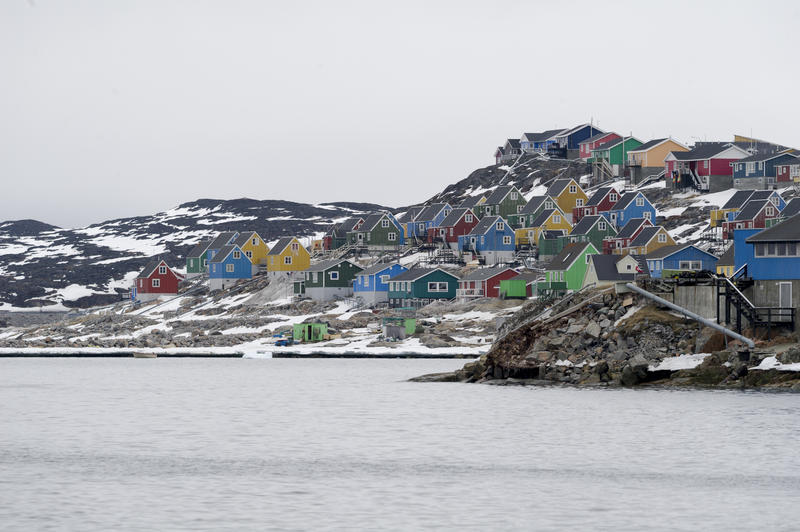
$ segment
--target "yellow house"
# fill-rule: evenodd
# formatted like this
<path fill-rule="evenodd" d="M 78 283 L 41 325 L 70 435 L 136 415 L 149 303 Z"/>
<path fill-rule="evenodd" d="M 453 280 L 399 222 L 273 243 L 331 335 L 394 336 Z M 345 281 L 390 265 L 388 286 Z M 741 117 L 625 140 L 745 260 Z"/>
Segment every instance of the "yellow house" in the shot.
<path fill-rule="evenodd" d="M 284 237 L 279 240 L 267 254 L 267 269 L 269 273 L 280 272 L 294 272 L 305 271 L 310 265 L 310 254 L 297 238 L 293 237 Z"/>
<path fill-rule="evenodd" d="M 663 138 L 659 139 L 655 139 L 645 143 L 633 150 L 628 150 L 627 154 L 628 166 L 649 167 L 658 167 L 663 169 L 666 156 L 671 152 L 676 152 L 689 151 L 688 147 L 670 138 Z"/>
<path fill-rule="evenodd" d="M 670 245 L 670 246 L 677 245 L 675 241 L 663 227 L 659 226 L 645 227 L 633 240 L 628 247 L 623 249 L 623 254 L 640 255 L 647 255 L 662 247 Z"/>
<path fill-rule="evenodd" d="M 260 266 L 267 266 L 267 256 L 269 252 L 269 248 L 264 240 L 257 232 L 251 231 L 245 231 L 240 234 L 234 242 L 245 254 L 250 260 L 254 267 L 254 272 Z"/>
<path fill-rule="evenodd" d="M 732 244 L 725 253 L 718 259 L 716 266 L 716 271 L 718 275 L 721 275 L 729 278 L 733 276 L 734 270 L 734 247 Z"/>
<path fill-rule="evenodd" d="M 566 218 L 561 210 L 557 209 L 543 210 L 529 226 L 515 230 L 515 243 L 517 246 L 524 245 L 536 245 L 542 233 L 547 230 L 555 230 L 564 229 L 567 235 L 571 232 L 572 226 Z"/>
<path fill-rule="evenodd" d="M 553 182 L 548 189 L 546 195 L 555 199 L 558 206 L 565 215 L 568 221 L 572 222 L 572 215 L 574 207 L 582 207 L 587 203 L 588 197 L 577 182 L 573 179 L 558 179 Z"/>

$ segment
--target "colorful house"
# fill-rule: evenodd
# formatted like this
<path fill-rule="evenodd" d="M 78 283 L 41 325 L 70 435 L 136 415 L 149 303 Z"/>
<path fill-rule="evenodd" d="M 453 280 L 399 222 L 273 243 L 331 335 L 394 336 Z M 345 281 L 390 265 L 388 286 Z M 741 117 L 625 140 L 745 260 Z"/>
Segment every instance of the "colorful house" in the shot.
<path fill-rule="evenodd" d="M 795 197 L 785 204 L 785 207 L 781 211 L 779 216 L 773 219 L 766 219 L 766 228 L 768 228 L 778 224 L 789 218 L 793 217 L 800 213 L 800 198 Z"/>
<path fill-rule="evenodd" d="M 510 279 L 500 281 L 499 296 L 500 299 L 523 299 L 534 296 L 537 281 L 541 278 L 539 274 L 531 272 L 524 272 Z"/>
<path fill-rule="evenodd" d="M 584 206 L 588 200 L 588 196 L 574 179 L 568 178 L 564 179 L 557 179 L 548 188 L 546 195 L 556 200 L 558 206 L 564 214 L 568 217 L 568 221 L 572 222 L 572 213 L 575 208 Z"/>
<path fill-rule="evenodd" d="M 727 220 L 732 220 L 737 212 L 747 203 L 755 191 L 753 190 L 737 190 L 734 194 L 720 209 L 712 209 L 710 216 L 710 223 L 711 227 L 717 227 Z"/>
<path fill-rule="evenodd" d="M 565 130 L 561 129 L 554 129 L 536 133 L 524 133 L 520 140 L 520 148 L 526 153 L 545 153 L 551 144 L 555 143 L 555 136 Z"/>
<path fill-rule="evenodd" d="M 459 206 L 461 208 L 465 208 L 471 210 L 473 214 L 479 218 L 483 215 L 482 205 L 486 202 L 487 196 L 483 194 L 476 194 L 478 195 L 466 197 Z"/>
<path fill-rule="evenodd" d="M 507 139 L 506 143 L 495 151 L 495 155 L 496 163 L 499 164 L 503 162 L 509 162 L 518 158 L 522 153 L 519 139 Z"/>
<path fill-rule="evenodd" d="M 410 234 L 412 238 L 422 239 L 426 239 L 428 234 L 428 230 L 433 227 L 438 227 L 447 215 L 452 211 L 452 207 L 447 203 L 435 203 L 422 209 L 419 214 L 415 217 L 413 224 L 409 224 Z"/>
<path fill-rule="evenodd" d="M 643 218 L 652 222 L 656 221 L 656 209 L 642 192 L 630 192 L 623 195 L 615 205 L 607 211 L 602 213 L 611 223 L 616 228 L 623 227 L 629 220 L 637 218 Z"/>
<path fill-rule="evenodd" d="M 613 187 L 606 186 L 598 188 L 583 206 L 573 209 L 572 223 L 578 223 L 584 216 L 595 215 L 600 213 L 609 211 L 619 200 L 621 195 L 617 189 Z"/>
<path fill-rule="evenodd" d="M 504 267 L 492 267 L 488 268 L 479 268 L 474 270 L 459 280 L 459 287 L 457 291 L 457 297 L 461 299 L 482 298 L 480 297 L 494 298 L 498 298 L 501 281 L 510 279 L 517 276 L 518 272 L 512 268 Z"/>
<path fill-rule="evenodd" d="M 572 230 L 572 226 L 560 210 L 556 209 L 542 211 L 532 223 L 530 227 L 521 228 L 514 231 L 515 237 L 515 244 L 517 247 L 524 246 L 531 246 L 536 245 L 542 232 L 548 230 L 563 230 L 568 233 Z"/>
<path fill-rule="evenodd" d="M 149 302 L 163 297 L 174 296 L 178 293 L 179 284 L 183 279 L 183 277 L 170 268 L 164 260 L 156 259 L 148 262 L 144 268 L 134 280 L 131 295 L 132 301 Z"/>
<path fill-rule="evenodd" d="M 670 277 L 681 272 L 692 271 L 696 272 L 703 271 L 716 271 L 717 257 L 703 250 L 692 244 L 683 244 L 672 246 L 665 246 L 658 249 L 646 256 L 650 276 L 654 278 Z"/>
<path fill-rule="evenodd" d="M 560 209 L 555 199 L 546 195 L 531 197 L 526 204 L 517 215 L 512 215 L 506 220 L 511 224 L 513 228 L 531 227 L 535 219 L 545 210 Z"/>
<path fill-rule="evenodd" d="M 209 263 L 209 290 L 223 290 L 232 286 L 242 280 L 247 280 L 252 278 L 253 274 L 253 265 L 242 249 L 238 245 L 234 244 L 220 249 Z"/>
<path fill-rule="evenodd" d="M 362 300 L 365 305 L 370 306 L 388 302 L 389 286 L 389 280 L 407 271 L 409 269 L 397 263 L 378 263 L 359 272 L 356 277 L 353 289 L 355 297 Z"/>
<path fill-rule="evenodd" d="M 548 147 L 548 155 L 572 159 L 577 159 L 579 155 L 580 142 L 600 133 L 604 133 L 604 131 L 590 124 L 582 124 L 554 135 L 554 143 Z"/>
<path fill-rule="evenodd" d="M 697 143 L 690 151 L 670 152 L 665 159 L 665 177 L 668 188 L 675 190 L 694 188 L 701 192 L 718 192 L 733 187 L 733 170 L 731 164 L 750 155 L 747 151 L 731 143 L 711 142 Z"/>
<path fill-rule="evenodd" d="M 389 306 L 393 308 L 402 307 L 420 307 L 438 300 L 451 300 L 455 298 L 459 280 L 458 276 L 439 268 L 433 269 L 414 268 L 389 279 Z"/>
<path fill-rule="evenodd" d="M 561 238 L 564 240 L 564 245 L 571 243 L 591 242 L 596 249 L 602 250 L 604 240 L 617 237 L 617 231 L 605 217 L 598 215 L 584 216 L 579 223 L 573 226 L 571 231 L 566 235 Z"/>
<path fill-rule="evenodd" d="M 610 167 L 613 176 L 621 176 L 626 162 L 629 151 L 639 147 L 644 143 L 635 137 L 630 136 L 615 139 L 607 142 L 596 147 L 593 151 L 589 162 L 594 162 L 605 161 Z"/>
<path fill-rule="evenodd" d="M 730 245 L 723 255 L 718 260 L 716 264 L 716 272 L 718 276 L 732 277 L 734 272 L 735 258 L 735 252 L 734 245 Z"/>
<path fill-rule="evenodd" d="M 776 165 L 783 164 L 790 164 L 798 161 L 797 156 L 789 152 L 778 152 L 780 153 L 762 154 L 755 154 L 745 158 L 740 159 L 733 163 L 733 176 L 735 188 L 762 189 L 776 184 L 778 178 Z"/>
<path fill-rule="evenodd" d="M 506 185 L 504 186 L 499 186 L 491 193 L 483 204 L 482 209 L 485 216 L 500 216 L 507 221 L 511 215 L 516 215 L 521 212 L 526 203 L 525 199 L 519 190 L 514 185 Z"/>
<path fill-rule="evenodd" d="M 616 237 L 605 239 L 603 243 L 603 254 L 622 254 L 624 248 L 630 247 L 631 243 L 645 227 L 652 227 L 653 225 L 650 221 L 643 218 L 636 218 L 628 221 L 618 232 Z"/>
<path fill-rule="evenodd" d="M 767 220 L 776 218 L 780 216 L 780 210 L 772 201 L 766 200 L 749 200 L 742 209 L 738 211 L 732 220 L 722 222 L 722 238 L 725 240 L 732 238 L 733 232 L 737 229 L 762 229 L 766 228 Z"/>
<path fill-rule="evenodd" d="M 191 278 L 199 276 L 207 272 L 207 263 L 208 265 L 207 255 L 208 247 L 214 239 L 203 239 L 188 252 L 186 258 L 186 278 Z"/>
<path fill-rule="evenodd" d="M 646 227 L 641 230 L 637 236 L 633 239 L 628 247 L 622 249 L 622 254 L 641 255 L 648 255 L 665 246 L 673 246 L 677 244 L 672 237 L 662 226 L 655 226 L 653 227 Z"/>
<path fill-rule="evenodd" d="M 364 219 L 358 216 L 349 218 L 342 222 L 331 226 L 323 238 L 323 249 L 329 251 L 341 248 L 347 244 L 347 237 L 348 233 L 355 231 L 363 224 Z"/>
<path fill-rule="evenodd" d="M 246 231 L 239 234 L 234 242 L 245 254 L 252 264 L 252 274 L 254 275 L 258 272 L 260 268 L 265 268 L 267 264 L 267 256 L 269 249 L 266 243 L 256 231 Z"/>
<path fill-rule="evenodd" d="M 566 230 L 546 230 L 541 232 L 537 245 L 537 257 L 539 261 L 545 261 L 551 259 L 559 253 L 568 242 L 563 237 L 568 234 Z"/>
<path fill-rule="evenodd" d="M 778 163 L 775 164 L 776 178 L 776 183 L 800 183 L 800 157 L 796 157 L 794 160 L 790 160 Z"/>
<path fill-rule="evenodd" d="M 454 250 L 458 250 L 458 241 L 459 237 L 469 234 L 472 230 L 479 222 L 479 218 L 469 208 L 454 208 L 441 223 L 439 227 L 429 229 L 428 238 L 428 243 L 442 243 Z"/>
<path fill-rule="evenodd" d="M 596 254 L 587 256 L 588 263 L 584 277 L 582 288 L 591 286 L 597 288 L 604 288 L 615 286 L 618 293 L 630 291 L 624 285 L 636 280 L 636 276 L 643 273 L 641 266 L 634 256 L 626 255 L 616 255 Z"/>
<path fill-rule="evenodd" d="M 357 274 L 363 270 L 360 266 L 346 259 L 324 261 L 310 266 L 304 272 L 304 282 L 305 294 L 316 301 L 328 301 L 334 299 L 348 297 L 354 295 L 354 281 Z"/>
<path fill-rule="evenodd" d="M 582 288 L 588 261 L 587 255 L 598 254 L 597 249 L 589 242 L 568 245 L 547 265 L 545 280 L 537 283 L 537 294 L 541 295 L 550 294 L 555 295 L 564 293 L 568 291 L 576 291 Z"/>
<path fill-rule="evenodd" d="M 492 265 L 513 260 L 515 253 L 514 232 L 506 222 L 500 216 L 484 216 L 468 235 L 459 236 L 459 248 L 462 253 L 470 253 L 479 256 L 486 265 Z"/>
<path fill-rule="evenodd" d="M 415 207 L 410 207 L 404 212 L 397 217 L 398 222 L 401 224 L 404 230 L 404 238 L 408 240 L 413 233 L 413 227 L 414 218 L 425 208 L 422 206 L 413 206 Z"/>
<path fill-rule="evenodd" d="M 234 231 L 232 232 L 222 232 L 217 237 L 212 240 L 207 249 L 206 254 L 207 264 L 210 264 L 215 255 L 224 247 L 232 245 L 239 233 Z"/>
<path fill-rule="evenodd" d="M 579 157 L 582 159 L 587 160 L 592 157 L 591 151 L 602 144 L 621 138 L 621 136 L 614 132 L 607 132 L 605 133 L 598 133 L 584 140 L 579 143 Z"/>
<path fill-rule="evenodd" d="M 270 276 L 286 275 L 291 276 L 296 273 L 308 269 L 310 262 L 310 255 L 296 237 L 283 237 L 277 242 L 268 253 L 267 269 Z"/>
<path fill-rule="evenodd" d="M 632 184 L 638 184 L 648 177 L 654 175 L 658 175 L 664 171 L 664 162 L 668 154 L 672 152 L 684 152 L 689 151 L 688 147 L 670 138 L 661 138 L 648 141 L 633 149 L 627 151 L 627 163 L 630 173 Z"/>
<path fill-rule="evenodd" d="M 405 241 L 404 232 L 402 226 L 392 214 L 387 212 L 369 214 L 361 225 L 354 231 L 348 233 L 348 243 L 352 245 L 365 246 L 371 250 L 391 250 L 403 245 Z"/>

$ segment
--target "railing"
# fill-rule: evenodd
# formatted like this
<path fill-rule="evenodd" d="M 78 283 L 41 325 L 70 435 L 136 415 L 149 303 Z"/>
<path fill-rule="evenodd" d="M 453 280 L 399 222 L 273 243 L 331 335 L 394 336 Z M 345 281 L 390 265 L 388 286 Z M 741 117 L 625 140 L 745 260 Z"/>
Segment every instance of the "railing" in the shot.
<path fill-rule="evenodd" d="M 480 288 L 472 288 L 468 289 L 456 289 L 456 298 L 477 297 L 484 297 L 484 290 Z"/>

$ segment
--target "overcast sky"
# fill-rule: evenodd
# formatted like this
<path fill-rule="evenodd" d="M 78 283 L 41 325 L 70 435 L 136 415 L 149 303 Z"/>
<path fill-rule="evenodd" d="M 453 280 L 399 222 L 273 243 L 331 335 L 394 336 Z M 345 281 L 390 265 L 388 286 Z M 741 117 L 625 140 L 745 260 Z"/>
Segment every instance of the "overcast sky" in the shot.
<path fill-rule="evenodd" d="M 0 220 L 33 218 L 69 228 L 118 217 L 148 214 L 197 198 L 283 199 L 306 202 L 366 201 L 396 206 L 422 201 L 481 166 L 491 165 L 493 149 L 508 136 L 595 121 L 602 128 L 633 134 L 643 140 L 668 134 L 682 141 L 730 140 L 736 132 L 800 147 L 797 104 L 800 70 L 795 65 L 800 7 L 797 2 L 688 2 L 381 1 L 93 1 L 3 0 L 0 13 Z"/>

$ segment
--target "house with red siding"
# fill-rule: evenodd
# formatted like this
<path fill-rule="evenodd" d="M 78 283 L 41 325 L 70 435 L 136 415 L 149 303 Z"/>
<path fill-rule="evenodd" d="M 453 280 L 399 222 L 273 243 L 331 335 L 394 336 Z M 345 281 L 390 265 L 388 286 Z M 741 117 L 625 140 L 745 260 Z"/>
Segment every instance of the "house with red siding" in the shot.
<path fill-rule="evenodd" d="M 155 300 L 161 297 L 175 296 L 178 292 L 179 283 L 184 279 L 182 275 L 178 274 L 169 267 L 164 260 L 156 259 L 147 263 L 145 267 L 134 280 L 134 285 L 131 294 L 132 301 L 147 302 Z"/>
<path fill-rule="evenodd" d="M 585 216 L 597 215 L 601 213 L 611 210 L 615 204 L 619 201 L 621 194 L 613 187 L 599 187 L 583 206 L 573 208 L 573 223 L 577 223 Z"/>
<path fill-rule="evenodd" d="M 672 151 L 665 157 L 665 176 L 667 187 L 678 191 L 689 188 L 693 188 L 701 192 L 719 192 L 733 187 L 733 170 L 731 163 L 750 156 L 749 152 L 731 143 L 715 142 L 697 143 L 690 151 Z"/>
<path fill-rule="evenodd" d="M 782 162 L 775 165 L 776 177 L 776 181 L 779 183 L 783 183 L 800 182 L 800 157 L 795 160 Z"/>
<path fill-rule="evenodd" d="M 591 151 L 600 145 L 622 137 L 614 132 L 608 132 L 606 133 L 599 133 L 584 140 L 579 143 L 579 157 L 582 159 L 587 160 L 592 157 Z"/>
<path fill-rule="evenodd" d="M 653 226 L 650 220 L 643 218 L 633 218 L 628 221 L 617 234 L 616 237 L 610 237 L 603 240 L 602 254 L 620 254 L 622 249 L 629 247 L 634 239 L 641 233 L 644 228 Z"/>
<path fill-rule="evenodd" d="M 428 229 L 427 243 L 439 243 L 447 246 L 454 250 L 458 250 L 458 237 L 469 234 L 479 221 L 478 216 L 469 208 L 462 207 L 454 209 L 446 216 L 438 227 L 432 227 Z"/>
<path fill-rule="evenodd" d="M 767 220 L 779 217 L 781 213 L 780 209 L 772 201 L 766 200 L 750 200 L 738 211 L 732 220 L 722 222 L 722 237 L 724 240 L 733 239 L 733 234 L 736 229 L 765 229 L 767 226 Z"/>
<path fill-rule="evenodd" d="M 480 268 L 471 272 L 459 280 L 459 287 L 456 293 L 457 298 L 463 299 L 478 298 L 482 297 L 495 298 L 499 298 L 499 289 L 501 281 L 510 279 L 518 276 L 518 272 L 511 268 L 505 267 L 493 267 L 491 268 Z"/>

